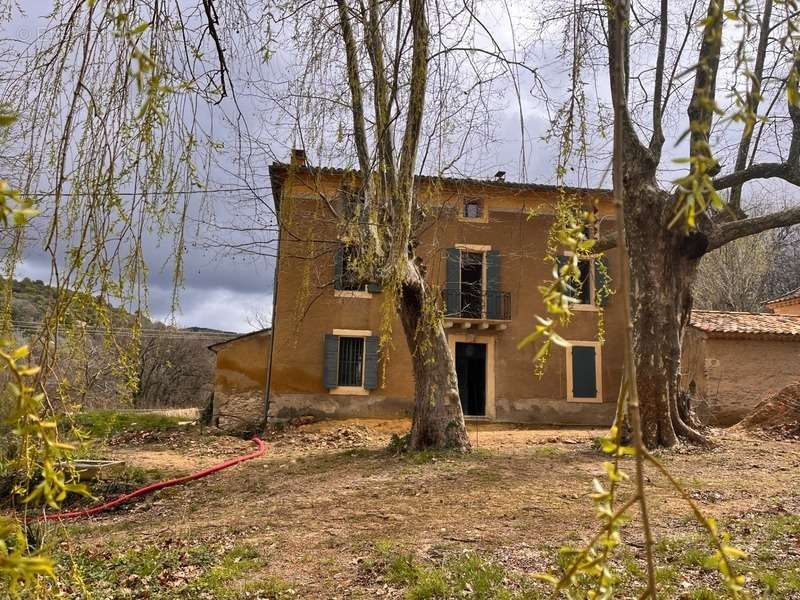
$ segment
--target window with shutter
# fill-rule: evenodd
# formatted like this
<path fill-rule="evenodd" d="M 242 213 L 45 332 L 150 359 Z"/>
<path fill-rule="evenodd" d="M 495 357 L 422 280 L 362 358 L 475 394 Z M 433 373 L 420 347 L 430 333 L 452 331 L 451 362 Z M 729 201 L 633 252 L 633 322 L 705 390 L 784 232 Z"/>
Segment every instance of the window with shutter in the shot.
<path fill-rule="evenodd" d="M 486 262 L 486 317 L 489 319 L 500 319 L 504 317 L 503 312 L 503 300 L 501 290 L 501 280 L 500 276 L 501 268 L 501 255 L 499 251 L 491 250 L 486 252 L 485 256 Z"/>
<path fill-rule="evenodd" d="M 334 262 L 334 288 L 338 297 L 369 297 L 370 294 L 381 293 L 381 286 L 375 282 L 368 282 L 358 276 L 357 270 L 354 266 L 356 255 L 354 249 L 350 246 L 344 244 L 340 244 L 335 253 Z"/>
<path fill-rule="evenodd" d="M 573 306 L 579 309 L 595 305 L 595 288 L 596 275 L 594 265 L 595 258 L 589 257 L 580 257 L 578 260 L 578 267 L 580 274 L 579 280 L 570 280 L 569 283 L 574 289 L 573 295 L 579 302 Z M 572 254 L 569 255 L 557 256 L 556 259 L 559 269 L 570 260 Z"/>
<path fill-rule="evenodd" d="M 346 395 L 368 395 L 369 390 L 378 388 L 378 368 L 379 338 L 367 331 L 345 330 L 334 330 L 334 333 L 325 335 L 323 382 L 324 386 L 329 389 L 331 394 Z"/>
<path fill-rule="evenodd" d="M 595 293 L 594 294 L 594 299 L 597 305 L 604 307 L 608 305 L 611 292 L 610 288 L 611 278 L 608 261 L 606 256 L 600 256 L 595 259 L 594 282 Z"/>
<path fill-rule="evenodd" d="M 338 386 L 343 387 L 361 387 L 363 384 L 364 338 L 346 337 L 339 337 L 338 366 Z"/>
<path fill-rule="evenodd" d="M 584 402 L 602 402 L 600 344 L 591 342 L 586 343 L 572 342 L 571 346 L 567 348 L 567 389 L 569 401 Z"/>
<path fill-rule="evenodd" d="M 445 294 L 446 314 L 451 315 L 460 315 L 461 311 L 461 251 L 457 248 L 448 248 L 446 256 L 446 275 Z"/>

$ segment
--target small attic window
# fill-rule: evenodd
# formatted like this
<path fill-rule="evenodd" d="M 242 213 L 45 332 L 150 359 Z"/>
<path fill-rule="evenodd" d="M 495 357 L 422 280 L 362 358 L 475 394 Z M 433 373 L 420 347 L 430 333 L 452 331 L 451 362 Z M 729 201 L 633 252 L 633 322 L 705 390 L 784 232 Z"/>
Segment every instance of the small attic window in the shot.
<path fill-rule="evenodd" d="M 466 198 L 463 202 L 463 206 L 462 217 L 465 219 L 474 219 L 476 220 L 484 218 L 484 207 L 483 200 L 479 198 Z"/>

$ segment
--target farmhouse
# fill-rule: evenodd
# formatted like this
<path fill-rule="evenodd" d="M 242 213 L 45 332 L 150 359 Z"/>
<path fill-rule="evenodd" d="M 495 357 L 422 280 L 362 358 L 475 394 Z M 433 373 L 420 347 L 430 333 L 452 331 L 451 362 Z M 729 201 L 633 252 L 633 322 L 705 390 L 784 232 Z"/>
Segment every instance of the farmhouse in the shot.
<path fill-rule="evenodd" d="M 562 189 L 545 185 L 509 183 L 503 180 L 417 178 L 417 184 L 426 207 L 417 253 L 424 261 L 429 284 L 438 291 L 451 353 L 455 360 L 462 406 L 467 419 L 575 425 L 604 426 L 612 422 L 621 374 L 623 322 L 621 301 L 596 293 L 615 277 L 618 255 L 610 250 L 602 268 L 593 257 L 580 262 L 583 280 L 574 317 L 559 330 L 572 345 L 567 349 L 556 347 L 542 374 L 535 373 L 532 348 L 518 349 L 517 343 L 534 329 L 534 315 L 544 313 L 538 286 L 553 275 L 546 259 L 548 234 Z M 321 418 L 406 417 L 412 414 L 414 387 L 410 356 L 399 320 L 376 283 L 357 280 L 351 271 L 340 216 L 352 208 L 348 190 L 354 176 L 348 170 L 307 168 L 301 153 L 295 151 L 291 164 L 273 163 L 269 172 L 281 222 L 272 327 L 211 346 L 217 361 L 213 410 L 215 421 L 224 428 L 254 429 L 268 419 L 278 421 L 309 415 Z M 775 314 L 694 311 L 684 339 L 681 386 L 692 393 L 699 416 L 707 422 L 723 426 L 740 420 L 764 396 L 800 379 L 800 288 L 764 304 Z M 604 190 L 567 189 L 595 212 L 594 236 L 614 226 L 610 195 Z M 388 322 L 392 334 L 382 345 L 379 338 Z"/>
<path fill-rule="evenodd" d="M 425 261 L 427 280 L 440 294 L 451 351 L 455 359 L 462 405 L 467 418 L 550 424 L 609 425 L 612 420 L 622 371 L 622 303 L 596 293 L 616 271 L 617 251 L 610 251 L 605 268 L 592 259 L 581 260 L 582 286 L 575 316 L 560 332 L 574 345 L 566 350 L 556 346 L 541 378 L 534 371 L 533 348 L 517 349 L 517 343 L 534 329 L 534 315 L 545 313 L 537 286 L 551 277 L 552 265 L 544 260 L 555 206 L 564 190 L 553 186 L 504 182 L 501 177 L 485 180 L 417 177 L 417 195 L 424 200 L 425 217 L 415 226 L 420 233 L 417 254 Z M 348 266 L 349 258 L 338 216 L 354 209 L 348 188 L 356 175 L 346 170 L 308 168 L 301 153 L 296 151 L 290 164 L 274 163 L 270 169 L 272 188 L 281 223 L 274 312 L 272 370 L 267 398 L 271 420 L 304 415 L 323 417 L 395 417 L 411 415 L 414 386 L 410 356 L 401 325 L 393 309 L 384 303 L 384 292 L 372 282 L 356 280 Z M 602 190 L 568 189 L 596 214 L 595 234 L 614 226 L 610 193 Z M 391 338 L 379 344 L 383 325 L 391 324 Z"/>

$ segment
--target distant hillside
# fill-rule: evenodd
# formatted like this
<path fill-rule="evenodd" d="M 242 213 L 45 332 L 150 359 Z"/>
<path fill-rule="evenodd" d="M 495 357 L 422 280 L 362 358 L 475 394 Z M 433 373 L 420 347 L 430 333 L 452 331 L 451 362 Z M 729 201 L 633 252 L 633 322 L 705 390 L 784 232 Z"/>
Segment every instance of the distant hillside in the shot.
<path fill-rule="evenodd" d="M 232 337 L 236 337 L 242 334 L 239 333 L 203 327 L 193 326 L 189 326 L 191 327 L 182 328 L 181 331 L 184 331 L 196 333 L 204 333 L 213 334 L 228 335 Z"/>
<path fill-rule="evenodd" d="M 11 315 L 13 323 L 38 323 L 43 320 L 48 308 L 56 300 L 56 289 L 39 280 L 24 279 L 12 281 L 12 296 Z M 97 301 L 88 294 L 78 293 L 74 299 L 66 320 L 76 319 L 91 325 L 99 324 Z M 135 316 L 122 308 L 110 307 L 112 322 L 117 325 L 128 325 L 135 321 Z M 144 323 L 150 325 L 151 321 L 145 319 Z"/>

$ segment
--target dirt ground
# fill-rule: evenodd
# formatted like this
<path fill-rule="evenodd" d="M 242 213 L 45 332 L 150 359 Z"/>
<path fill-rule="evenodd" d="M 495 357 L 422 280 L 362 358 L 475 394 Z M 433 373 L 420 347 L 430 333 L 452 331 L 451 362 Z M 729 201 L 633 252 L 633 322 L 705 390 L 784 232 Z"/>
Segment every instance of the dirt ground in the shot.
<path fill-rule="evenodd" d="M 393 585 L 363 567 L 375 557 L 376 545 L 395 547 L 429 562 L 469 550 L 496 562 L 510 573 L 532 574 L 553 568 L 558 547 L 588 539 L 598 525 L 590 495 L 592 478 L 604 478 L 603 460 L 592 441 L 604 431 L 531 429 L 469 423 L 469 433 L 476 451 L 464 457 L 433 453 L 397 456 L 386 451 L 392 433 L 406 432 L 408 421 L 359 421 L 315 423 L 269 437 L 265 456 L 179 488 L 167 489 L 123 510 L 69 526 L 71 551 L 91 555 L 110 547 L 121 548 L 175 538 L 200 542 L 232 540 L 255 548 L 262 561 L 244 576 L 253 582 L 267 577 L 286 582 L 292 598 L 347 598 L 404 597 L 403 586 Z M 717 433 L 718 446 L 711 450 L 684 448 L 662 454 L 663 463 L 684 483 L 704 511 L 735 532 L 744 532 L 742 543 L 749 552 L 764 551 L 750 531 L 773 518 L 800 515 L 800 447 L 796 442 L 770 441 L 739 432 Z M 190 432 L 113 444 L 96 450 L 104 456 L 124 459 L 131 468 L 156 469 L 162 477 L 186 473 L 252 449 L 247 440 Z M 700 535 L 687 504 L 672 491 L 665 479 L 651 470 L 647 480 L 657 539 L 667 540 Z M 773 550 L 782 553 L 780 568 L 800 576 L 800 528 L 785 535 Z M 636 561 L 642 561 L 642 539 L 636 518 L 623 529 L 624 549 Z M 666 597 L 687 597 L 698 581 L 691 572 L 675 579 Z M 766 594 L 755 574 L 748 577 L 756 598 Z M 623 468 L 632 473 L 630 460 Z"/>

